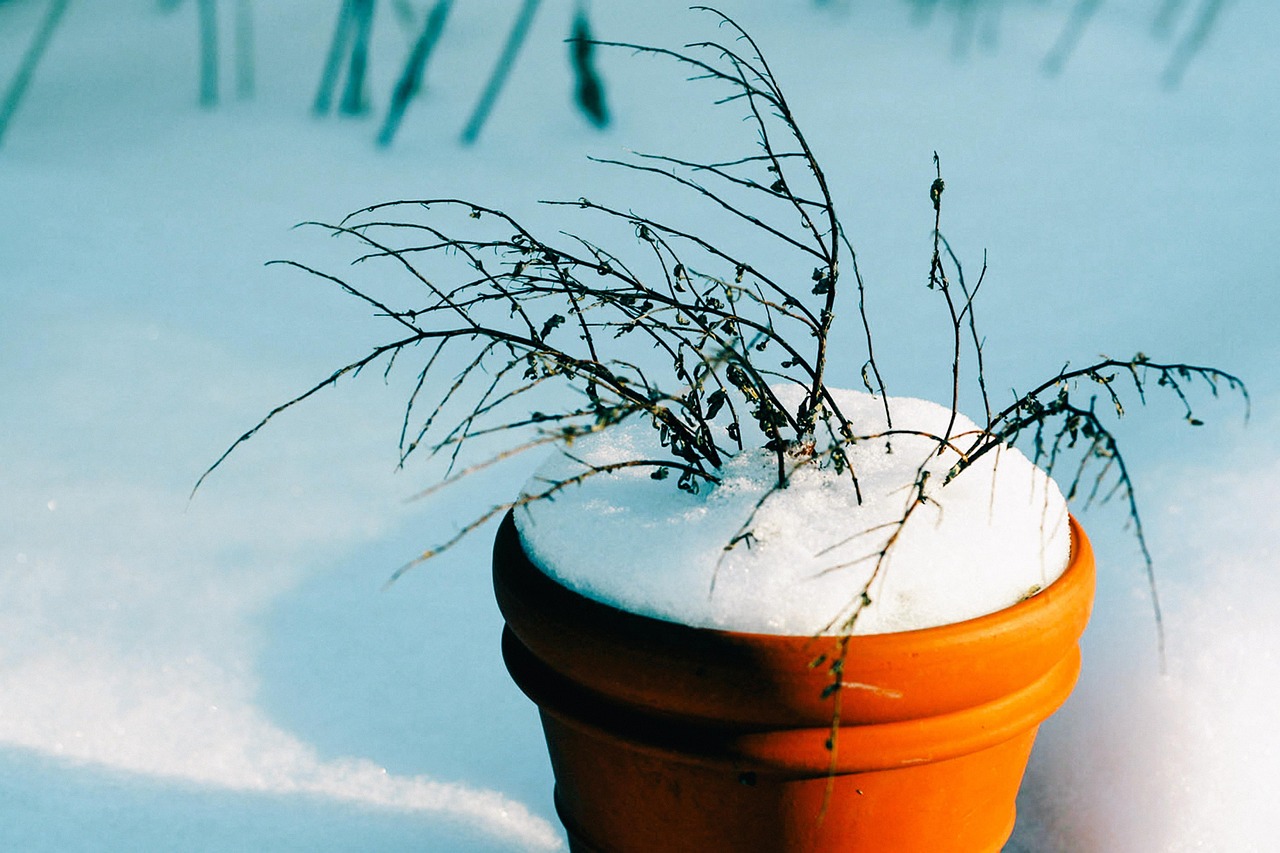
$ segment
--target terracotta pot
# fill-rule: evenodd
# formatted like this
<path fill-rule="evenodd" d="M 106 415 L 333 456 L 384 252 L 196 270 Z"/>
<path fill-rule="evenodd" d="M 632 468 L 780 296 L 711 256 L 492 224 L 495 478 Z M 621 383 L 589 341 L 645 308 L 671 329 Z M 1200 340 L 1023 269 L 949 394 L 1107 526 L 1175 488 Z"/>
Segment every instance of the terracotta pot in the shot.
<path fill-rule="evenodd" d="M 1080 666 L 1078 641 L 1091 611 L 1095 565 L 1087 537 L 1072 518 L 1073 555 L 1066 573 L 1045 591 L 1002 612 L 939 628 L 852 638 L 843 672 L 840 726 L 835 759 L 827 748 L 835 696 L 822 696 L 830 678 L 827 666 L 810 666 L 819 654 L 835 655 L 836 639 L 748 634 L 695 628 L 629 613 L 581 596 L 554 581 L 529 561 L 510 516 L 498 531 L 494 554 L 494 588 L 507 625 L 502 642 L 506 664 L 517 684 L 539 706 L 556 780 L 556 805 L 575 852 L 624 853 L 827 851 L 890 853 L 995 853 L 1012 833 L 1017 792 L 1038 726 L 1063 703 L 1075 684 Z"/>

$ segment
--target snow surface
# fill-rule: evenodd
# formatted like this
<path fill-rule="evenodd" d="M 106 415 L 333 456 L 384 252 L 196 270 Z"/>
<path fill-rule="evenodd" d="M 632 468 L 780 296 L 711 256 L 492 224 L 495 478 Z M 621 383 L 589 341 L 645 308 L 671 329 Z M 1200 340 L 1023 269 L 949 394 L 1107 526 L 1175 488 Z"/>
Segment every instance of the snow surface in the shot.
<path fill-rule="evenodd" d="M 722 479 L 691 494 L 676 488 L 673 479 L 654 481 L 648 468 L 629 468 L 591 476 L 548 499 L 529 502 L 516 513 L 517 527 L 532 558 L 550 575 L 583 594 L 627 610 L 688 625 L 758 633 L 803 635 L 843 633 L 865 588 L 872 602 L 857 611 L 853 634 L 888 633 L 953 623 L 1000 610 L 1049 585 L 1065 570 L 1071 552 L 1066 503 L 1056 485 L 1015 448 L 989 453 L 944 487 L 945 477 L 960 456 L 922 435 L 898 435 L 864 440 L 849 449 L 861 496 L 848 475 L 814 463 L 796 466 L 785 489 L 777 490 L 777 457 L 761 448 L 738 453 L 717 472 Z M 662 459 L 664 454 L 649 423 L 632 421 L 583 438 L 555 452 L 523 489 L 533 495 L 597 467 L 631 459 Z M 925 400 L 893 397 L 888 400 L 896 429 L 946 436 L 951 409 Z M 864 392 L 832 391 L 836 404 L 862 436 L 888 430 L 882 400 Z M 960 414 L 949 433 L 960 448 L 974 439 L 978 426 Z M 796 406 L 804 390 L 784 385 L 775 389 L 783 405 Z M 921 470 L 925 471 L 924 502 L 901 523 L 919 493 L 915 486 Z M 751 543 L 724 550 L 745 528 Z"/>
<path fill-rule="evenodd" d="M 740 123 L 707 116 L 707 95 L 658 65 L 618 53 L 601 57 L 617 124 L 598 136 L 569 108 L 563 43 L 574 4 L 544 1 L 518 74 L 475 149 L 455 143 L 515 0 L 457 3 L 426 88 L 390 151 L 373 148 L 377 120 L 314 119 L 308 111 L 338 3 L 256 2 L 258 94 L 205 112 L 196 105 L 195 3 L 163 16 L 153 0 L 72 4 L 0 148 L 0 849 L 28 851 L 504 851 L 562 846 L 538 715 L 502 671 L 484 533 L 382 591 L 392 568 L 515 491 L 528 466 L 484 474 L 437 502 L 403 503 L 438 471 L 393 472 L 402 380 L 388 393 L 375 378 L 345 385 L 259 435 L 187 504 L 198 473 L 263 413 L 374 341 L 362 309 L 313 281 L 261 263 L 284 256 L 340 270 L 351 257 L 322 235 L 289 229 L 301 219 L 337 218 L 365 204 L 425 193 L 476 196 L 554 230 L 560 221 L 531 200 L 611 192 L 646 205 L 646 186 L 585 162 L 621 148 L 698 154 Z M 1172 44 L 1150 37 L 1152 3 L 1102 3 L 1060 74 L 1039 73 L 1075 1 L 939 4 L 931 23 L 915 20 L 909 3 L 740 2 L 733 8 L 763 41 L 824 164 L 858 250 L 891 393 L 945 399 L 947 352 L 931 331 L 946 312 L 926 289 L 933 150 L 941 155 L 947 183 L 944 230 L 970 270 L 988 248 L 991 268 L 978 309 L 993 393 L 1049 375 L 1065 360 L 1142 350 L 1235 369 L 1252 383 L 1255 424 L 1242 434 L 1236 404 L 1196 406 L 1207 426 L 1180 429 L 1176 404 L 1131 413 L 1121 435 L 1139 491 L 1165 603 L 1170 675 L 1160 676 L 1140 555 L 1114 507 L 1082 514 L 1098 555 L 1101 583 L 1077 693 L 1039 733 L 1009 850 L 1021 853 L 1237 853 L 1275 849 L 1269 800 L 1280 785 L 1280 731 L 1272 722 L 1280 683 L 1276 512 L 1280 287 L 1269 251 L 1276 234 L 1280 6 L 1260 0 L 1230 2 L 1177 90 L 1159 84 Z M 706 35 L 678 2 L 592 4 L 598 34 L 664 44 Z M 0 1 L 0 80 L 7 83 L 47 3 Z M 385 99 L 408 43 L 390 14 L 378 20 L 370 92 Z M 836 348 L 832 363 L 855 385 L 859 354 Z M 964 17 L 979 6 L 1004 9 L 998 26 Z"/>

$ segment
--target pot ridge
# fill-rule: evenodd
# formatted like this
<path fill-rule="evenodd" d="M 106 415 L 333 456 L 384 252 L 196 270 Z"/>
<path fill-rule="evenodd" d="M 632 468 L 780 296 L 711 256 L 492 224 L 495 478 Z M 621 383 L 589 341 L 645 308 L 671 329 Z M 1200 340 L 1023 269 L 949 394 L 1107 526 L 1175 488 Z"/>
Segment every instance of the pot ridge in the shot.
<path fill-rule="evenodd" d="M 494 591 L 509 629 L 532 654 L 556 672 L 594 692 L 627 703 L 655 704 L 667 714 L 753 726 L 827 726 L 833 714 L 833 699 L 822 697 L 831 680 L 827 665 L 811 665 L 823 654 L 829 662 L 838 655 L 838 638 L 757 634 L 692 627 L 626 611 L 581 595 L 546 575 L 525 553 L 510 514 L 499 528 L 494 550 Z M 1004 610 L 949 625 L 890 634 L 858 635 L 850 639 L 842 673 L 841 718 L 845 724 L 880 723 L 942 715 L 991 702 L 1038 682 L 1077 643 L 1091 611 L 1095 574 L 1093 551 L 1079 523 L 1071 517 L 1072 555 L 1065 573 L 1045 590 Z"/>

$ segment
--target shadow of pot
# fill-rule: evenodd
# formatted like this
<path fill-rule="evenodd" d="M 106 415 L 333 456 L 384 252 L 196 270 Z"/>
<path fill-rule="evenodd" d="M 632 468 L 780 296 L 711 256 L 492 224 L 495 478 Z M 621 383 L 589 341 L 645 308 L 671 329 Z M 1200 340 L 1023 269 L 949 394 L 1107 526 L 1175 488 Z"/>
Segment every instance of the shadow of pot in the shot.
<path fill-rule="evenodd" d="M 502 645 L 507 667 L 518 685 L 539 707 L 556 780 L 555 801 L 573 850 L 585 853 L 730 853 L 786 851 L 861 853 L 996 853 L 1012 832 L 1017 794 L 1038 726 L 1063 703 L 1073 688 L 1080 669 L 1079 641 L 1091 609 L 1094 587 L 1094 556 L 1084 532 L 1072 518 L 1072 558 L 1065 574 L 1041 593 L 1000 612 L 939 628 L 854 637 L 849 642 L 839 695 L 830 694 L 830 665 L 811 665 L 821 656 L 837 658 L 838 638 L 752 634 L 696 628 L 630 613 L 585 597 L 557 583 L 529 561 L 510 514 L 497 532 L 493 565 L 495 593 L 506 622 Z M 841 719 L 834 754 L 827 746 L 838 699 Z"/>

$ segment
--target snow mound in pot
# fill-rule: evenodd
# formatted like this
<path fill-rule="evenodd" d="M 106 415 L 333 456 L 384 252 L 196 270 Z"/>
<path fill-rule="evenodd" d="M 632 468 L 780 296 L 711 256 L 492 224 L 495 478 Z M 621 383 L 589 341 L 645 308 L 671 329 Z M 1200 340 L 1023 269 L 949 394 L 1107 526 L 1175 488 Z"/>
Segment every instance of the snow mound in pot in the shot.
<path fill-rule="evenodd" d="M 951 450 L 936 456 L 937 442 L 919 436 L 893 436 L 891 454 L 884 439 L 861 441 L 848 450 L 863 498 L 860 504 L 849 476 L 825 466 L 804 465 L 792 474 L 788 487 L 768 495 L 750 523 L 751 537 L 728 552 L 724 550 L 777 480 L 776 456 L 763 450 L 748 450 L 725 462 L 718 484 L 702 484 L 697 495 L 676 489 L 676 473 L 661 481 L 651 478 L 652 468 L 633 468 L 595 476 L 517 510 L 514 518 L 528 554 L 547 574 L 584 595 L 633 612 L 688 625 L 758 633 L 806 635 L 841 632 L 840 625 L 867 586 L 870 602 L 857 617 L 854 634 L 886 633 L 948 624 L 1003 609 L 1053 582 L 1065 569 L 1071 553 L 1066 504 L 1055 483 L 1015 448 L 990 452 L 944 488 L 943 480 L 957 457 Z M 582 471 L 584 464 L 601 465 L 633 458 L 668 459 L 650 423 L 637 420 L 578 440 L 544 464 L 524 489 L 533 494 Z M 951 410 L 921 399 L 889 398 L 895 428 L 944 434 Z M 834 391 L 838 406 L 861 434 L 885 428 L 883 402 L 867 393 Z M 927 460 L 926 502 L 914 511 L 874 579 L 876 559 L 914 496 L 917 467 Z M 951 433 L 960 437 L 978 427 L 960 415 Z"/>

